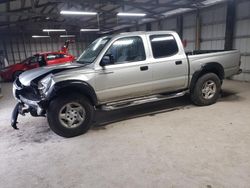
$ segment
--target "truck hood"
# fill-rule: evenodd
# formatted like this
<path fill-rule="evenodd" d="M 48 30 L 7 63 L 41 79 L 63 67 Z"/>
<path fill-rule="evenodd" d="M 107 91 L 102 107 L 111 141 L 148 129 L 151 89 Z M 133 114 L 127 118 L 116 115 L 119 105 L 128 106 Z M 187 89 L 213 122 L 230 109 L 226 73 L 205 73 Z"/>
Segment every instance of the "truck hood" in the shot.
<path fill-rule="evenodd" d="M 26 71 L 19 76 L 19 81 L 25 86 L 29 86 L 32 81 L 37 81 L 41 79 L 47 75 L 50 74 L 54 74 L 71 69 L 77 68 L 85 66 L 85 65 L 77 63 L 69 63 L 67 64 L 63 64 L 54 66 L 50 66 L 42 67 L 34 69 L 27 71 Z"/>

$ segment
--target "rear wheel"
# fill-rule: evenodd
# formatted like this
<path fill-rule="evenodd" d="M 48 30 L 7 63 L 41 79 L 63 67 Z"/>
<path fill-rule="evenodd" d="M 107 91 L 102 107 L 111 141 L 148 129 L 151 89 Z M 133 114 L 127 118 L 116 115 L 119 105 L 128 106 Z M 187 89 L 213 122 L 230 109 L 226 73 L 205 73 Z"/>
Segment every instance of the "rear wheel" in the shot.
<path fill-rule="evenodd" d="M 196 83 L 194 87 L 191 92 L 191 99 L 194 104 L 201 106 L 210 105 L 215 103 L 219 97 L 221 88 L 221 81 L 217 75 L 213 73 L 207 73 L 199 78 Z"/>
<path fill-rule="evenodd" d="M 71 96 L 64 96 L 57 98 L 50 103 L 47 113 L 47 117 L 50 128 L 57 134 L 64 137 L 72 137 L 80 135 L 86 133 L 90 127 L 93 118 L 94 110 L 93 106 L 91 104 L 88 99 L 79 95 L 74 94 L 69 95 Z"/>

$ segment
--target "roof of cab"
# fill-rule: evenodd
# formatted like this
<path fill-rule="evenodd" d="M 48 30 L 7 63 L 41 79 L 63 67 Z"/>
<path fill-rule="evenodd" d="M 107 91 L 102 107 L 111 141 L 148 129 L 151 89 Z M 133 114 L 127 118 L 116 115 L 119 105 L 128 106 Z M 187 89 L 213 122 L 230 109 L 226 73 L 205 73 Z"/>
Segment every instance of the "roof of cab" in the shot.
<path fill-rule="evenodd" d="M 134 35 L 149 34 L 173 34 L 177 32 L 174 31 L 164 30 L 161 30 L 157 31 L 140 31 L 126 32 L 120 33 L 116 35 Z"/>

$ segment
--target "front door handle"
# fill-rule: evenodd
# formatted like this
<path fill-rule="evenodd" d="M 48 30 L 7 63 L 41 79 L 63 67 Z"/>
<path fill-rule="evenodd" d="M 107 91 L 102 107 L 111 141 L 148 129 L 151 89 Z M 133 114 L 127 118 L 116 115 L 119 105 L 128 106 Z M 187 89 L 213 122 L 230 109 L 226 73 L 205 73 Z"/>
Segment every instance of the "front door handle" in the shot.
<path fill-rule="evenodd" d="M 176 61 L 175 64 L 178 65 L 182 64 L 182 61 Z"/>
<path fill-rule="evenodd" d="M 148 70 L 148 66 L 143 66 L 139 68 L 141 69 L 139 70 L 143 71 L 147 71 Z"/>

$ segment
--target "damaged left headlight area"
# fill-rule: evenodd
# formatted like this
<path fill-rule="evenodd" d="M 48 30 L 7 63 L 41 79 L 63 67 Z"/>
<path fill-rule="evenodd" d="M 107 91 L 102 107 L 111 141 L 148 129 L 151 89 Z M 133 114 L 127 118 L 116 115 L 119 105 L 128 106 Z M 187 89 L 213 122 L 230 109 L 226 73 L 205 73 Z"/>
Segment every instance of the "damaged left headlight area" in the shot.
<path fill-rule="evenodd" d="M 19 114 L 24 115 L 26 114 L 24 113 L 29 113 L 33 116 L 45 116 L 48 103 L 47 96 L 53 84 L 52 75 L 48 75 L 38 82 L 34 83 L 33 81 L 29 86 L 23 86 L 19 79 L 16 79 L 16 80 L 13 85 L 13 94 L 15 98 L 18 102 L 15 107 L 12 113 L 11 124 L 13 128 L 17 129 L 17 125 L 16 127 L 18 116 Z"/>
<path fill-rule="evenodd" d="M 42 98 L 46 98 L 50 90 L 50 89 L 54 84 L 53 77 L 52 79 L 52 74 L 50 74 L 48 75 L 38 82 L 38 89 L 40 94 Z"/>

